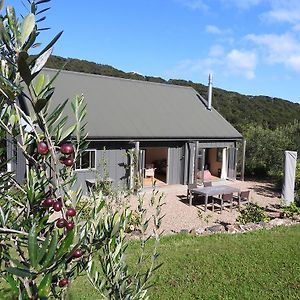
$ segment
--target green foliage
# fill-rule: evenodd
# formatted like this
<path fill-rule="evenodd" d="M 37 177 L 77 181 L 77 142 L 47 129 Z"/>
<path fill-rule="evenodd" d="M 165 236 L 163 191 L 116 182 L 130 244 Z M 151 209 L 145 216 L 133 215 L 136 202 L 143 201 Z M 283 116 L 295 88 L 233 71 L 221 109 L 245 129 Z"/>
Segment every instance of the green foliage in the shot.
<path fill-rule="evenodd" d="M 112 194 L 114 190 L 113 187 L 112 182 L 109 181 L 104 179 L 99 180 L 95 179 L 97 180 L 95 184 L 94 190 L 100 192 L 100 191 L 105 195 L 110 195 Z"/>
<path fill-rule="evenodd" d="M 93 200 L 89 215 L 86 216 L 88 220 L 94 220 L 86 228 L 87 239 L 100 241 L 93 245 L 95 255 L 93 260 L 89 261 L 87 273 L 90 282 L 101 295 L 105 299 L 146 299 L 148 290 L 153 273 L 159 266 L 157 262 L 158 255 L 157 248 L 160 237 L 159 230 L 161 219 L 160 215 L 162 203 L 163 195 L 159 195 L 157 191 L 153 190 L 153 201 L 151 206 L 156 210 L 152 218 L 146 218 L 146 211 L 143 207 L 143 195 L 139 195 L 139 204 L 137 210 L 134 214 L 135 219 L 133 219 L 133 214 L 129 207 L 125 204 L 121 210 L 119 207 L 119 203 L 115 203 L 116 199 L 107 195 L 103 196 L 101 192 L 93 191 L 92 196 Z M 133 224 L 133 220 L 140 228 L 141 232 L 140 247 L 140 251 L 137 256 L 137 265 L 140 267 L 134 272 L 128 268 L 128 263 L 126 259 L 128 242 L 126 234 L 128 227 Z M 150 241 L 146 234 L 150 220 L 152 219 L 154 223 L 154 228 L 152 234 L 155 240 L 155 244 L 151 256 L 151 262 L 147 268 L 144 252 L 147 243 Z M 99 218 L 99 211 L 101 216 Z"/>
<path fill-rule="evenodd" d="M 295 199 L 294 203 L 295 201 L 296 206 L 300 207 L 300 191 L 299 187 L 296 191 Z"/>
<path fill-rule="evenodd" d="M 130 215 L 127 207 L 119 212 L 106 200 L 114 197 L 111 193 L 106 197 L 102 192 L 90 202 L 89 211 L 82 204 L 82 189 L 75 190 L 74 185 L 77 179 L 73 164 L 86 148 L 85 118 L 86 112 L 83 96 L 76 96 L 71 103 L 74 119 L 73 126 L 67 127 L 68 116 L 63 115 L 68 100 L 53 108 L 50 104 L 54 91 L 52 84 L 59 73 L 51 79 L 44 76 L 42 70 L 52 51 L 52 47 L 60 36 L 61 32 L 33 59 L 28 60 L 30 51 L 37 46 L 35 42 L 37 37 L 44 28 L 39 28 L 35 17 L 48 10 L 48 8 L 40 10 L 40 6 L 50 0 L 30 1 L 29 14 L 19 20 L 16 16 L 13 7 L 7 7 L 6 13 L 0 16 L 1 45 L 0 49 L 1 59 L 0 94 L 1 112 L 0 124 L 2 136 L 9 136 L 26 160 L 26 180 L 24 185 L 20 185 L 9 172 L 1 172 L 0 183 L 0 280 L 7 282 L 13 292 L 18 294 L 18 299 L 65 299 L 67 285 L 83 272 L 93 266 L 95 258 L 100 261 L 103 268 L 101 274 L 92 267 L 94 286 L 104 295 L 111 299 L 123 299 L 144 298 L 147 292 L 148 282 L 155 267 L 157 253 L 155 245 L 151 265 L 140 278 L 141 271 L 133 275 L 133 286 L 128 284 L 127 266 L 123 258 L 126 248 L 125 231 Z M 157 231 L 160 223 L 160 204 L 158 203 L 153 218 Z M 159 235 L 155 230 L 155 238 L 158 243 Z M 143 251 L 146 240 L 142 240 L 141 245 Z M 142 253 L 139 261 L 143 262 Z"/>
<path fill-rule="evenodd" d="M 1 161 L 0 168 L 0 172 L 5 171 L 6 167 L 5 163 L 4 165 L 1 163 L 6 161 L 6 133 L 0 126 L 0 163 Z"/>
<path fill-rule="evenodd" d="M 19 202 L 23 196 L 22 192 L 19 190 L 12 187 L 7 190 L 6 191 L 6 198 L 5 198 L 0 194 L 0 210 L 6 211 L 8 213 L 8 217 L 6 223 L 8 227 L 12 226 L 14 222 L 15 222 L 18 215 L 18 211 L 17 207 L 11 205 L 11 201 L 7 201 L 7 199 L 8 199 Z M 1 221 L 0 224 L 1 226 Z"/>
<path fill-rule="evenodd" d="M 130 215 L 128 223 L 125 230 L 127 231 L 125 232 L 131 232 L 135 230 L 139 230 L 142 224 L 142 220 L 140 215 L 138 211 L 136 210 L 132 210 L 130 213 Z"/>
<path fill-rule="evenodd" d="M 282 207 L 281 209 L 281 213 L 283 217 L 287 217 L 289 218 L 294 216 L 295 215 L 300 215 L 300 206 L 299 208 L 295 202 L 292 202 L 290 205 Z"/>
<path fill-rule="evenodd" d="M 242 128 L 243 136 L 247 140 L 246 155 L 246 173 L 253 175 L 259 175 L 263 176 L 270 175 L 281 175 L 283 171 L 284 150 L 299 150 L 298 137 L 297 133 L 300 129 L 300 123 L 296 122 L 290 125 L 274 129 L 270 129 L 254 124 L 250 124 Z"/>
<path fill-rule="evenodd" d="M 257 204 L 255 203 L 248 203 L 245 208 L 241 211 L 239 217 L 238 215 L 237 222 L 241 223 L 239 224 L 253 223 L 257 223 L 263 221 L 265 222 L 269 220 L 269 218 L 266 213 L 264 209 Z"/>
<path fill-rule="evenodd" d="M 80 197 L 82 198 L 78 201 L 77 206 L 78 214 L 80 214 L 80 218 L 84 220 L 88 220 L 90 213 L 90 209 L 92 206 L 92 199 L 91 199 L 87 197 Z"/>
<path fill-rule="evenodd" d="M 295 182 L 295 186 L 296 190 L 300 190 L 300 158 L 299 160 L 298 158 L 296 167 Z M 299 151 L 298 153 L 300 153 Z"/>

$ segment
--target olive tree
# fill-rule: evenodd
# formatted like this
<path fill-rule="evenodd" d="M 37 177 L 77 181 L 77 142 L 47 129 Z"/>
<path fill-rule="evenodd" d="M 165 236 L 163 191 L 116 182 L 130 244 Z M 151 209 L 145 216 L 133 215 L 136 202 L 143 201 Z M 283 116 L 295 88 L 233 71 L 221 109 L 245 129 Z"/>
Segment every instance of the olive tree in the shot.
<path fill-rule="evenodd" d="M 77 158 L 87 146 L 85 127 L 86 108 L 83 96 L 76 96 L 71 104 L 75 124 L 69 126 L 64 111 L 69 102 L 63 101 L 55 107 L 51 108 L 50 103 L 55 90 L 53 84 L 58 74 L 52 78 L 47 78 L 42 72 L 44 66 L 52 52 L 52 48 L 62 33 L 57 34 L 52 41 L 35 56 L 31 57 L 31 51 L 41 46 L 37 41 L 38 36 L 46 29 L 39 26 L 46 17 L 40 16 L 50 8 L 41 7 L 51 0 L 28 1 L 30 10 L 26 16 L 17 18 L 14 8 L 10 6 L 3 10 L 3 1 L 0 1 L 1 10 L 0 21 L 0 53 L 1 57 L 0 88 L 1 115 L 0 124 L 2 130 L 8 138 L 6 143 L 11 143 L 21 151 L 26 161 L 26 176 L 24 184 L 17 183 L 12 172 L 1 172 L 0 184 L 0 280 L 5 280 L 13 292 L 17 294 L 19 299 L 43 299 L 50 298 L 61 299 L 65 297 L 68 285 L 83 271 L 88 271 L 90 280 L 103 297 L 111 299 L 140 299 L 146 297 L 148 282 L 155 267 L 157 255 L 156 246 L 153 253 L 153 260 L 149 267 L 134 274 L 129 273 L 124 257 L 126 249 L 125 229 L 130 218 L 130 207 L 125 207 L 120 211 L 109 210 L 105 197 L 100 193 L 95 196 L 89 215 L 83 215 L 82 209 L 78 209 L 82 196 L 82 189 L 75 190 L 74 185 L 77 179 L 73 166 Z M 153 195 L 157 199 L 154 217 L 154 236 L 159 240 L 158 230 L 160 223 L 161 196 Z M 145 231 L 150 220 L 145 220 L 143 227 Z M 102 269 L 98 270 L 97 260 L 101 261 Z M 144 261 L 142 251 L 139 261 Z M 140 206 L 141 215 L 146 212 Z M 146 240 L 142 240 L 143 251 Z"/>

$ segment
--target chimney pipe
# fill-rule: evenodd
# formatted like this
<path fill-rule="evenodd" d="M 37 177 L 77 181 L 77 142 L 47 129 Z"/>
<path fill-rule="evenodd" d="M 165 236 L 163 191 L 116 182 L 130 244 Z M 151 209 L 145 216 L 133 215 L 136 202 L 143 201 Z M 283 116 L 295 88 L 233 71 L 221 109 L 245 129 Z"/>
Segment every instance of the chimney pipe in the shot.
<path fill-rule="evenodd" d="M 207 109 L 210 110 L 212 109 L 212 85 L 213 77 L 211 73 L 210 72 L 208 79 L 208 104 Z"/>

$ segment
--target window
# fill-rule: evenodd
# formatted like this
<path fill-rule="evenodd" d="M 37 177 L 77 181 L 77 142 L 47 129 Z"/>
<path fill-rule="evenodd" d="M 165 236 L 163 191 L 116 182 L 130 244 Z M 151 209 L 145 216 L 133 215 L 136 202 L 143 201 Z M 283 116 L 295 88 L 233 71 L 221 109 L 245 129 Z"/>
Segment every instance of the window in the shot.
<path fill-rule="evenodd" d="M 96 165 L 96 150 L 85 150 L 78 158 L 76 162 L 75 167 L 76 170 L 80 170 L 95 169 Z"/>

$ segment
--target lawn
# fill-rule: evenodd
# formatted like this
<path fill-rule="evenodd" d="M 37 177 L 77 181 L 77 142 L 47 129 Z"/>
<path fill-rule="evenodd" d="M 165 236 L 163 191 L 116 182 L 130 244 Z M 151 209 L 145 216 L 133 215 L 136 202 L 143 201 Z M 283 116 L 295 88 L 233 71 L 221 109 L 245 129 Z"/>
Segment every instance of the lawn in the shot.
<path fill-rule="evenodd" d="M 245 234 L 231 235 L 218 235 L 202 237 L 195 237 L 188 235 L 179 235 L 162 238 L 160 248 L 160 261 L 165 263 L 154 275 L 155 287 L 149 291 L 150 299 L 264 299 L 300 299 L 300 225 L 291 227 L 282 227 L 271 230 L 263 230 Z M 82 277 L 71 287 L 71 300 L 99 299 L 87 281 L 86 277 Z M 137 248 L 137 242 L 130 244 L 129 260 L 132 261 Z"/>
<path fill-rule="evenodd" d="M 219 235 L 199 237 L 188 235 L 177 235 L 162 238 L 160 246 L 160 261 L 165 264 L 156 272 L 153 279 L 155 286 L 149 290 L 150 299 L 257 299 L 300 299 L 300 225 L 289 227 L 281 227 L 270 230 L 263 230 L 250 233 L 233 235 Z M 71 286 L 69 300 L 100 299 L 87 280 L 86 276 L 81 276 Z M 138 242 L 131 242 L 128 251 L 128 258 L 132 267 L 138 248 Z M 9 294 L 0 294 L 0 299 L 10 299 Z"/>

